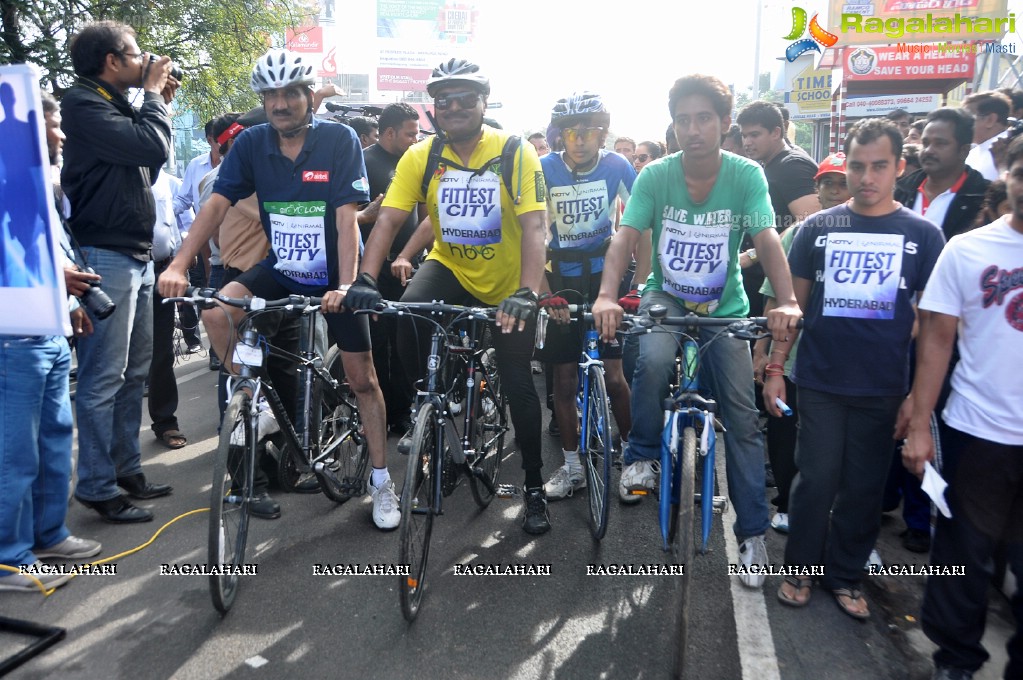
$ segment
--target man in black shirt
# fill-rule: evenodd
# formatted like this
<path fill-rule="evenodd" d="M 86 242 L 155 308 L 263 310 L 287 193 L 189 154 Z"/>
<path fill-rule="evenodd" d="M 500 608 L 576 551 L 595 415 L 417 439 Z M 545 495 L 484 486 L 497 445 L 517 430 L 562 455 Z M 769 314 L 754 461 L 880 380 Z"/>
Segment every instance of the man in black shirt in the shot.
<path fill-rule="evenodd" d="M 154 272 L 151 254 L 156 214 L 151 187 L 171 151 L 171 127 L 168 106 L 179 83 L 170 75 L 171 59 L 145 53 L 138 47 L 132 27 L 107 20 L 87 25 L 70 42 L 71 59 L 78 79 L 62 100 L 63 128 L 66 138 L 61 183 L 70 204 L 70 228 L 81 247 L 81 255 L 102 277 L 102 289 L 116 305 L 116 311 L 101 321 L 90 312 L 95 333 L 78 341 L 79 374 L 76 398 L 79 444 L 77 499 L 110 523 L 150 522 L 152 513 L 132 505 L 117 487 L 133 498 L 147 499 L 168 494 L 172 487 L 148 483 L 141 470 L 139 436 L 144 381 L 148 373 L 153 348 L 152 315 Z M 143 105 L 136 111 L 124 95 L 132 87 L 143 88 Z"/>
<path fill-rule="evenodd" d="M 792 149 L 785 145 L 783 117 L 775 104 L 764 101 L 756 101 L 744 108 L 737 117 L 747 157 L 763 164 L 775 216 L 775 225 L 780 232 L 821 209 L 814 178 L 819 167 L 802 150 Z M 763 298 L 759 291 L 765 277 L 754 250 L 749 249 L 742 254 L 740 261 L 743 271 L 743 282 L 751 304 L 751 316 L 762 316 Z"/>
<path fill-rule="evenodd" d="M 408 148 L 418 140 L 419 130 L 417 111 L 406 103 L 395 103 L 384 108 L 378 120 L 379 134 L 376 143 L 365 149 L 364 154 L 371 196 L 377 197 L 359 214 L 359 226 L 364 243 L 368 241 L 382 199 L 394 174 L 399 160 Z M 393 317 L 382 317 L 370 322 L 374 362 L 378 379 L 385 399 L 389 430 L 403 434 L 410 424 L 409 412 L 413 391 L 397 353 L 397 323 Z M 389 265 L 381 269 L 378 281 L 379 291 L 385 299 L 399 300 L 404 291 L 404 285 L 400 278 L 393 275 Z M 391 246 L 388 263 L 394 262 L 415 231 L 419 221 L 418 213 L 412 212 L 401 227 Z"/>

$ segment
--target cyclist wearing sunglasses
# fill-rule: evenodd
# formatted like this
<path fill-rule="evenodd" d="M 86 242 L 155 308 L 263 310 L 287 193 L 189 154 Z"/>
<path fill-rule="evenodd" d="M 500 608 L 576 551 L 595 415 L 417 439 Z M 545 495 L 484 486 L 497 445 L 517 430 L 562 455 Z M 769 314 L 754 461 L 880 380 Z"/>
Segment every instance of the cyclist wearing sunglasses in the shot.
<path fill-rule="evenodd" d="M 573 302 L 593 302 L 599 289 L 604 259 L 615 225 L 619 205 L 628 199 L 637 173 L 621 155 L 603 149 L 611 116 L 598 94 L 583 90 L 558 101 L 552 110 L 551 125 L 559 129 L 565 145 L 564 151 L 547 155 L 541 161 L 548 190 L 547 207 L 551 223 L 548 246 L 549 271 L 545 274 L 551 291 L 576 291 L 584 298 Z M 549 325 L 544 349 L 538 352 L 541 359 L 554 365 L 554 408 L 566 464 L 558 469 L 544 487 L 549 499 L 565 498 L 587 484 L 578 451 L 576 399 L 578 377 L 577 364 L 582 343 L 582 329 L 579 323 Z M 601 357 L 605 360 L 606 384 L 620 432 L 626 437 L 631 425 L 629 406 L 629 390 L 622 371 L 622 347 L 616 339 L 601 345 Z M 565 298 L 558 296 L 544 299 L 541 303 L 557 308 Z"/>
<path fill-rule="evenodd" d="M 540 163 L 533 145 L 521 139 L 513 156 L 511 192 L 500 175 L 502 153 L 510 134 L 482 124 L 491 84 L 476 64 L 453 58 L 434 69 L 426 88 L 433 99 L 443 144 L 435 171 L 424 178 L 431 156 L 432 140 L 413 145 L 400 160 L 366 247 L 359 276 L 347 294 L 345 305 L 357 309 L 372 309 L 381 299 L 375 280 L 399 228 L 419 201 L 426 203 L 433 229 L 434 247 L 402 295 L 403 302 L 441 299 L 448 303 L 498 305 L 497 323 L 501 331 L 494 333 L 493 341 L 525 470 L 525 516 L 522 529 L 536 535 L 550 530 L 541 472 L 541 410 L 530 369 L 537 298 L 543 276 L 546 193 Z M 410 377 L 424 376 L 429 330 L 411 328 L 399 333 L 399 350 Z"/>

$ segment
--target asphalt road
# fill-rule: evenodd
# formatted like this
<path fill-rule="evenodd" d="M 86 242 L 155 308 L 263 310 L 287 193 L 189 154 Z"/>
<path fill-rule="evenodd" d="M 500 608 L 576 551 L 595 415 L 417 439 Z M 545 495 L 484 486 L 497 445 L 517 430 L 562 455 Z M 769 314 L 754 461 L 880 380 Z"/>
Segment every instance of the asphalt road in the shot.
<path fill-rule="evenodd" d="M 654 501 L 624 508 L 613 500 L 607 537 L 599 544 L 589 537 L 585 493 L 551 505 L 552 532 L 535 538 L 520 531 L 522 501 L 498 499 L 480 512 L 464 484 L 445 500 L 445 514 L 435 521 L 427 589 L 419 618 L 410 625 L 401 617 L 396 576 L 316 576 L 315 564 L 392 564 L 398 561 L 398 533 L 381 533 L 372 524 L 367 496 L 338 506 L 322 495 L 275 494 L 284 509 L 279 521 L 252 520 L 247 561 L 258 566 L 258 575 L 245 577 L 233 610 L 222 618 L 211 605 L 206 577 L 160 575 L 161 566 L 206 562 L 207 513 L 181 517 L 138 553 L 116 558 L 116 575 L 79 576 L 47 598 L 39 594 L 0 594 L 0 614 L 66 628 L 67 638 L 12 673 L 13 678 L 491 678 L 667 678 L 670 672 L 671 618 L 678 599 L 673 576 L 587 576 L 586 565 L 662 563 Z M 930 677 L 929 646 L 916 621 L 923 584 L 921 577 L 870 577 L 865 586 L 874 616 L 864 624 L 848 618 L 819 590 L 805 610 L 785 609 L 773 596 L 781 578 L 771 578 L 762 591 L 748 591 L 727 575 L 729 556 L 721 516 L 716 517 L 710 553 L 690 565 L 694 588 L 686 675 L 708 679 L 916 680 Z M 211 453 L 216 443 L 215 375 L 206 370 L 205 358 L 195 357 L 178 367 L 181 401 L 178 418 L 190 444 L 172 452 L 155 440 L 146 424 L 141 435 L 145 471 L 152 480 L 174 484 L 173 496 L 140 503 L 157 515 L 154 523 L 125 526 L 105 525 L 92 511 L 72 502 L 68 522 L 73 534 L 102 541 L 104 558 L 141 546 L 165 523 L 189 511 L 208 507 Z M 994 659 L 977 678 L 999 678 L 1011 619 L 1003 600 L 995 595 L 988 628 Z M 456 564 L 550 565 L 550 576 L 456 576 Z M 894 513 L 886 519 L 879 548 L 887 562 L 925 563 L 899 545 L 900 518 Z M 521 485 L 518 456 L 510 447 L 500 481 Z M 0 633 L 0 655 L 7 657 L 27 642 L 27 638 Z M 389 439 L 391 473 L 400 489 L 405 463 Z M 547 473 L 561 462 L 555 440 L 544 434 Z M 771 531 L 767 539 L 772 560 L 780 564 L 784 537 Z"/>

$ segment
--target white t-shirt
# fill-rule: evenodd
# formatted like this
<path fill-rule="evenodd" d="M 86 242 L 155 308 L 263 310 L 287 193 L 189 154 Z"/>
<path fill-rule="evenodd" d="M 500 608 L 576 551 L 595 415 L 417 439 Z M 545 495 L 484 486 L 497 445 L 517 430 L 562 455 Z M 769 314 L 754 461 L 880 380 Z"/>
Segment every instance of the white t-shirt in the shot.
<path fill-rule="evenodd" d="M 1023 445 L 1023 380 L 1019 377 L 1023 363 L 1023 234 L 1013 229 L 1004 216 L 989 225 L 954 237 L 942 251 L 924 291 L 919 305 L 921 309 L 958 317 L 958 347 L 961 358 L 954 371 L 951 382 L 952 391 L 943 414 L 946 423 L 956 429 L 986 440 L 1007 445 Z"/>
<path fill-rule="evenodd" d="M 996 141 L 1008 135 L 1008 130 L 1006 130 L 974 146 L 969 153 L 966 159 L 966 164 L 979 172 L 989 181 L 993 181 L 999 178 L 999 174 L 998 169 L 991 154 L 991 148 Z"/>

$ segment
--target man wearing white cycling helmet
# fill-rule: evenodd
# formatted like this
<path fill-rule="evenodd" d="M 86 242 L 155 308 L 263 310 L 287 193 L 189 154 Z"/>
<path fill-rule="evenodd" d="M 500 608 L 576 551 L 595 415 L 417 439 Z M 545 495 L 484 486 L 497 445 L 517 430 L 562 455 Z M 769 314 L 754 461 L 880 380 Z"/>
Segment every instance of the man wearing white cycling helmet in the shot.
<path fill-rule="evenodd" d="M 611 240 L 620 205 L 628 199 L 637 172 L 621 155 L 603 149 L 610 123 L 610 114 L 599 94 L 583 90 L 559 100 L 552 109 L 551 126 L 559 129 L 565 147 L 563 151 L 546 155 L 541 160 L 548 192 L 547 207 L 551 222 L 548 243 L 549 269 L 545 277 L 553 296 L 544 293 L 540 304 L 551 308 L 557 321 L 568 319 L 556 309 L 568 302 L 594 302 L 599 291 L 605 253 Z M 565 462 L 544 486 L 548 499 L 561 499 L 586 485 L 584 470 L 579 458 L 576 401 L 578 383 L 577 364 L 582 344 L 582 329 L 578 321 L 567 324 L 552 324 L 548 327 L 545 347 L 538 351 L 540 358 L 554 366 L 554 413 L 558 422 Z M 627 438 L 631 425 L 629 390 L 622 369 L 622 346 L 617 339 L 601 344 L 600 352 L 605 364 L 607 390 L 620 432 Z"/>
<path fill-rule="evenodd" d="M 256 62 L 251 77 L 251 89 L 261 95 L 269 123 L 248 128 L 237 137 L 231 152 L 224 160 L 211 197 L 193 223 L 191 235 L 158 283 L 163 297 L 181 296 L 188 283 L 184 272 L 201 244 L 207 241 L 233 203 L 256 192 L 259 201 L 260 217 L 272 248 L 267 258 L 223 288 L 222 293 L 229 297 L 257 296 L 273 300 L 293 294 L 322 296 L 326 322 L 342 353 L 345 374 L 358 399 L 373 468 L 370 484 L 374 523 L 383 530 L 397 527 L 401 515 L 386 466 L 384 403 L 373 366 L 367 318 L 342 309 L 344 294 L 356 276 L 360 237 L 356 222 L 357 204 L 369 200 L 362 149 L 352 129 L 346 126 L 313 118 L 313 69 L 302 56 L 285 50 L 271 49 Z M 232 307 L 230 320 L 217 309 L 203 315 L 218 354 L 236 341 L 232 331 L 244 313 Z M 263 493 L 257 506 L 271 517 L 279 515 L 279 508 Z M 297 401 L 285 394 L 282 401 L 293 410 Z M 220 356 L 234 356 L 230 350 Z"/>
<path fill-rule="evenodd" d="M 425 141 L 411 147 L 400 160 L 366 248 L 359 277 L 348 292 L 345 305 L 368 310 L 382 300 L 375 280 L 397 231 L 418 202 L 426 202 L 432 224 L 435 246 L 401 297 L 405 302 L 441 299 L 448 303 L 498 305 L 497 323 L 501 331 L 494 334 L 494 344 L 525 470 L 525 515 L 522 529 L 536 535 L 550 529 L 541 473 L 540 406 L 530 370 L 535 313 L 543 272 L 546 218 L 543 174 L 535 148 L 524 140 L 509 144 L 510 134 L 482 123 L 491 84 L 476 64 L 459 59 L 451 59 L 435 68 L 426 86 L 433 98 L 442 142 Z M 429 331 L 399 333 L 400 350 L 410 378 L 424 375 L 425 348 L 416 341 L 429 341 Z"/>

